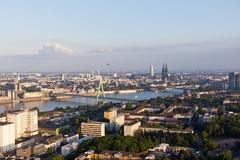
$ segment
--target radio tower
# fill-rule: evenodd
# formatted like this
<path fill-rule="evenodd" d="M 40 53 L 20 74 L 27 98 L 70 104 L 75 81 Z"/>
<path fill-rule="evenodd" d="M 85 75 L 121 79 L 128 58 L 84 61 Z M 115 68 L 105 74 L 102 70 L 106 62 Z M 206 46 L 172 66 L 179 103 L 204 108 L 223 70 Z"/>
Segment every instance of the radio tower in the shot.
<path fill-rule="evenodd" d="M 108 72 L 107 70 L 108 74 L 108 78 L 106 79 L 109 79 L 110 69 L 110 63 L 106 63 L 107 68 Z"/>

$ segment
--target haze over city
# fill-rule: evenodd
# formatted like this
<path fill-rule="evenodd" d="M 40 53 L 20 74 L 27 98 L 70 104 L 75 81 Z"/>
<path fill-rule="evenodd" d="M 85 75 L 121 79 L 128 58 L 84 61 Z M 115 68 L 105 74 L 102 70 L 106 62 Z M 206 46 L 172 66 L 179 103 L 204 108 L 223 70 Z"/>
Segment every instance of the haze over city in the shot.
<path fill-rule="evenodd" d="M 23 160 L 240 160 L 240 17 L 240 0 L 167 0 L 66 0 L 24 0 L 14 1 L 0 1 L 0 128 L 0 159 Z"/>
<path fill-rule="evenodd" d="M 172 71 L 207 71 L 216 70 L 227 71 L 239 69 L 240 65 L 239 61 L 240 55 L 240 23 L 239 19 L 240 13 L 240 2 L 236 0 L 226 2 L 222 0 L 184 1 L 159 1 L 155 0 L 151 1 L 137 0 L 130 1 L 126 0 L 118 1 L 91 1 L 91 3 L 86 1 L 71 1 L 55 0 L 51 1 L 44 0 L 40 1 L 17 1 L 14 3 L 9 3 L 5 1 L 0 2 L 0 17 L 1 21 L 0 38 L 0 60 L 1 66 L 0 71 L 5 72 L 70 72 L 77 71 L 108 70 L 106 64 L 110 64 L 110 70 L 115 71 L 144 71 L 148 70 L 149 64 L 154 64 L 155 68 L 160 72 L 161 67 L 164 62 L 168 63 Z"/>

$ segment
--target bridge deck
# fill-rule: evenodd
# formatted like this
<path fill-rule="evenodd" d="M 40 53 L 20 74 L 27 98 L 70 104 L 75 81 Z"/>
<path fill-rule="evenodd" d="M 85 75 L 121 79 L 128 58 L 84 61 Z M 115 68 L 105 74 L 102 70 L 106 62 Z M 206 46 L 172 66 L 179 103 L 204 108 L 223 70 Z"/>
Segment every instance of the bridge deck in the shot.
<path fill-rule="evenodd" d="M 78 94 L 72 94 L 60 93 L 56 93 L 58 94 L 54 94 L 52 95 L 57 97 L 58 96 L 64 96 L 79 97 L 85 97 L 92 98 L 96 98 L 96 96 L 85 96 Z M 122 98 L 108 97 L 104 97 L 100 96 L 99 98 L 109 100 L 125 101 L 130 102 L 136 102 L 139 100 L 128 99 Z"/>

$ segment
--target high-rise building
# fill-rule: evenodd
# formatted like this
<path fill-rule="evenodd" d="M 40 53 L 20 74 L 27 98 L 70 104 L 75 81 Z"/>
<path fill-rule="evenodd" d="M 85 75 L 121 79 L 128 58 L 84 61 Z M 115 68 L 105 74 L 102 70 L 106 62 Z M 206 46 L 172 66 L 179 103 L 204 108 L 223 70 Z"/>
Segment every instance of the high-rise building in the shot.
<path fill-rule="evenodd" d="M 33 110 L 25 109 L 24 110 L 12 111 L 7 113 L 7 122 L 11 122 L 15 124 L 15 132 L 16 138 L 18 138 L 26 136 L 34 135 L 38 134 L 38 113 L 37 109 L 31 109 Z"/>
<path fill-rule="evenodd" d="M 87 135 L 97 137 L 101 137 L 105 136 L 105 124 L 101 122 L 85 122 L 81 123 L 81 131 L 82 135 Z"/>
<path fill-rule="evenodd" d="M 15 149 L 15 124 L 13 123 L 4 122 L 0 122 L 0 152 L 4 152 L 11 151 Z"/>
<path fill-rule="evenodd" d="M 154 67 L 151 63 L 150 68 L 150 76 L 153 77 L 154 75 Z"/>
<path fill-rule="evenodd" d="M 228 74 L 229 80 L 229 88 L 230 90 L 235 89 L 235 72 L 231 72 Z"/>
<path fill-rule="evenodd" d="M 20 81 L 20 76 L 21 75 L 17 74 L 17 80 Z"/>
<path fill-rule="evenodd" d="M 61 75 L 61 81 L 64 81 L 65 79 L 65 77 L 63 73 Z"/>
<path fill-rule="evenodd" d="M 229 75 L 229 89 L 232 90 L 240 89 L 240 74 L 237 72 L 229 72 L 228 77 Z"/>
<path fill-rule="evenodd" d="M 165 82 L 169 81 L 169 76 L 167 63 L 165 66 L 163 63 L 162 72 L 162 81 Z"/>
<path fill-rule="evenodd" d="M 235 89 L 240 89 L 240 74 L 239 73 L 235 75 Z"/>

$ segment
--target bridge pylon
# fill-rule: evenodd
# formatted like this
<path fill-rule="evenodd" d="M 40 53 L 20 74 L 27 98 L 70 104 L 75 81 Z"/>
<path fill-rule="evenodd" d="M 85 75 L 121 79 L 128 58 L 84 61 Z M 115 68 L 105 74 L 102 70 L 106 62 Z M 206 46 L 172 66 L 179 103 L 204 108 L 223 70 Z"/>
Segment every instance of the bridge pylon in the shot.
<path fill-rule="evenodd" d="M 104 97 L 103 98 L 103 103 L 106 103 L 105 95 L 104 90 L 103 84 L 103 80 L 101 79 L 99 82 L 97 93 L 96 101 L 98 105 L 100 96 Z"/>

